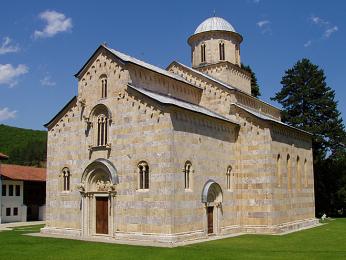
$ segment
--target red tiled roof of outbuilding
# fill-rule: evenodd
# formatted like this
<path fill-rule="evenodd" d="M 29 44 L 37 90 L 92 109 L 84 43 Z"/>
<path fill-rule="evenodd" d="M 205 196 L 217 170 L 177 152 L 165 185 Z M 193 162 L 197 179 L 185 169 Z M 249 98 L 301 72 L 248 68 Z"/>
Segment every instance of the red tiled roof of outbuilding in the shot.
<path fill-rule="evenodd" d="M 15 180 L 32 181 L 46 181 L 46 168 L 40 168 L 28 166 L 15 165 L 5 164 L 1 164 L 0 168 L 0 172 L 1 176 L 3 176 L 9 179 Z"/>
<path fill-rule="evenodd" d="M 10 158 L 6 155 L 2 153 L 0 153 L 0 160 L 3 159 L 7 159 Z"/>

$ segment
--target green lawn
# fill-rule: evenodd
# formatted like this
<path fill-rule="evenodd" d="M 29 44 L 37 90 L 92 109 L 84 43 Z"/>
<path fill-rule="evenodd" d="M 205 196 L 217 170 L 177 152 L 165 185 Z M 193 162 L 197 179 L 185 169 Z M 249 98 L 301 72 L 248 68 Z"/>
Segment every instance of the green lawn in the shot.
<path fill-rule="evenodd" d="M 259 235 L 245 235 L 226 239 L 211 241 L 182 247 L 172 248 L 160 248 L 120 245 L 50 238 L 24 236 L 25 233 L 30 233 L 38 231 L 41 226 L 34 226 L 17 228 L 11 231 L 4 231 L 0 232 L 0 259 L 109 259 L 190 259 L 268 259 L 346 259 L 346 219 L 339 219 L 329 222 L 325 225 L 303 231 L 281 236 Z"/>

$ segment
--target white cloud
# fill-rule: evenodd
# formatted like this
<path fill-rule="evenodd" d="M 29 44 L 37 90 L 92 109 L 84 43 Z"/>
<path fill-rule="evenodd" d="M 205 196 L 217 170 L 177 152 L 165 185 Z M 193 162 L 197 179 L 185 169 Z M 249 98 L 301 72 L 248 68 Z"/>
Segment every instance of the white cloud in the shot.
<path fill-rule="evenodd" d="M 271 21 L 266 20 L 262 20 L 262 21 L 257 22 L 257 26 L 261 28 L 271 23 L 269 22 Z"/>
<path fill-rule="evenodd" d="M 323 19 L 317 16 L 311 16 L 310 19 L 312 23 L 317 25 L 324 29 L 323 36 L 324 38 L 328 38 L 334 33 L 338 31 L 338 27 L 334 25 L 333 26 L 330 22 Z"/>
<path fill-rule="evenodd" d="M 25 65 L 21 64 L 16 67 L 14 67 L 10 64 L 0 64 L 0 84 L 8 85 L 11 87 L 12 87 L 17 84 L 17 78 L 22 75 L 28 72 L 28 67 Z"/>
<path fill-rule="evenodd" d="M 263 33 L 271 32 L 271 28 L 270 26 L 271 22 L 268 20 L 260 20 L 262 21 L 258 21 L 256 24 L 261 30 L 262 34 Z"/>
<path fill-rule="evenodd" d="M 44 78 L 40 80 L 42 86 L 55 86 L 56 84 L 56 82 L 52 81 L 50 76 L 45 76 Z"/>
<path fill-rule="evenodd" d="M 333 27 L 326 29 L 323 35 L 324 35 L 325 38 L 329 38 L 333 33 L 338 31 L 338 27 L 337 26 L 333 26 Z"/>
<path fill-rule="evenodd" d="M 312 42 L 313 41 L 309 40 L 304 44 L 304 47 L 308 47 L 311 46 Z"/>
<path fill-rule="evenodd" d="M 36 30 L 35 29 L 34 36 L 36 38 L 43 38 L 52 37 L 58 33 L 60 32 L 64 32 L 70 30 L 72 27 L 72 20 L 71 18 L 67 18 L 63 13 L 61 13 L 54 11 L 50 11 L 48 10 L 41 13 L 40 13 L 39 17 L 47 23 L 45 27 L 42 31 Z"/>
<path fill-rule="evenodd" d="M 8 37 L 4 37 L 3 40 L 2 44 L 0 46 L 0 55 L 3 54 L 17 52 L 20 50 L 18 46 L 16 45 L 11 45 L 12 40 Z"/>
<path fill-rule="evenodd" d="M 3 121 L 8 119 L 15 118 L 16 116 L 17 111 L 13 110 L 15 111 L 10 111 L 9 108 L 6 107 L 2 109 L 0 107 L 0 121 Z"/>

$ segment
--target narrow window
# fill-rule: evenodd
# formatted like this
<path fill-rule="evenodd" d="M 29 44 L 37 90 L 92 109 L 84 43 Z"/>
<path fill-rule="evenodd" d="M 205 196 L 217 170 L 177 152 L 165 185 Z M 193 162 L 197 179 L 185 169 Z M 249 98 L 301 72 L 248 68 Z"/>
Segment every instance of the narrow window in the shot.
<path fill-rule="evenodd" d="M 16 196 L 20 196 L 20 185 L 16 185 L 15 190 Z"/>
<path fill-rule="evenodd" d="M 192 165 L 188 160 L 185 164 L 184 169 L 184 171 L 185 189 L 190 189 L 191 187 L 190 176 L 191 178 L 191 169 Z"/>
<path fill-rule="evenodd" d="M 297 190 L 301 190 L 301 171 L 300 162 L 300 158 L 301 157 L 297 156 L 296 166 L 297 170 L 296 175 L 296 188 Z"/>
<path fill-rule="evenodd" d="M 287 156 L 287 184 L 288 190 L 291 190 L 291 161 L 289 153 Z"/>
<path fill-rule="evenodd" d="M 69 191 L 70 189 L 70 172 L 68 168 L 64 168 L 62 172 L 63 176 L 63 191 Z"/>
<path fill-rule="evenodd" d="M 232 167 L 230 166 L 228 166 L 226 174 L 226 186 L 228 190 L 231 190 L 232 189 L 231 180 Z"/>
<path fill-rule="evenodd" d="M 219 52 L 220 60 L 225 60 L 225 54 L 224 47 L 224 43 L 220 42 L 222 43 L 219 43 Z"/>
<path fill-rule="evenodd" d="M 205 52 L 206 48 L 205 44 L 202 44 L 201 47 L 201 62 L 205 62 L 206 58 L 206 56 Z"/>
<path fill-rule="evenodd" d="M 281 166 L 281 156 L 282 155 L 278 154 L 277 159 L 277 175 L 278 187 L 281 187 L 282 185 L 282 181 Z"/>
<path fill-rule="evenodd" d="M 10 216 L 11 214 L 11 208 L 6 208 L 6 216 Z"/>
<path fill-rule="evenodd" d="M 7 186 L 6 185 L 2 185 L 2 196 L 6 196 L 6 188 Z"/>
<path fill-rule="evenodd" d="M 138 165 L 139 183 L 139 189 L 149 189 L 149 167 L 147 163 L 145 162 L 140 162 Z"/>
<path fill-rule="evenodd" d="M 108 84 L 107 78 L 104 74 L 103 77 L 102 75 L 100 79 L 101 85 L 101 98 L 107 98 L 107 94 Z"/>
<path fill-rule="evenodd" d="M 13 185 L 9 185 L 9 196 L 13 196 L 13 190 L 14 192 L 13 187 L 14 189 Z"/>
<path fill-rule="evenodd" d="M 16 216 L 18 215 L 18 208 L 16 207 L 14 208 L 13 209 L 13 215 Z"/>
<path fill-rule="evenodd" d="M 304 163 L 304 185 L 306 189 L 308 186 L 308 178 L 307 173 L 308 171 L 307 166 L 308 168 L 307 164 L 307 160 L 305 158 Z"/>
<path fill-rule="evenodd" d="M 105 80 L 104 78 L 104 96 L 106 99 L 107 95 L 107 83 L 108 83 L 106 78 Z"/>
<path fill-rule="evenodd" d="M 100 119 L 98 119 L 97 126 L 98 129 L 97 132 L 98 130 L 97 134 L 98 132 L 97 137 L 97 146 L 100 146 L 101 140 L 101 135 L 100 137 L 101 129 Z"/>
<path fill-rule="evenodd" d="M 98 117 L 97 124 L 98 125 L 97 127 L 98 131 L 97 136 L 97 146 L 104 146 L 107 144 L 108 134 L 108 124 L 107 126 L 108 120 L 106 116 L 102 114 Z"/>
<path fill-rule="evenodd" d="M 240 63 L 239 59 L 240 55 L 240 51 L 239 44 L 236 44 L 235 47 L 235 63 L 239 65 L 241 65 L 238 63 Z"/>

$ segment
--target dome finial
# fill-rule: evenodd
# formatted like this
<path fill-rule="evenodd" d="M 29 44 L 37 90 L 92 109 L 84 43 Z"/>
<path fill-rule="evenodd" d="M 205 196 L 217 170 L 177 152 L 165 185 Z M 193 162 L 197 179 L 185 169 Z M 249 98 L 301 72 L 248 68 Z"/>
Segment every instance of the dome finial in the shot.
<path fill-rule="evenodd" d="M 213 15 L 215 18 L 216 16 L 216 10 L 214 8 Z"/>

